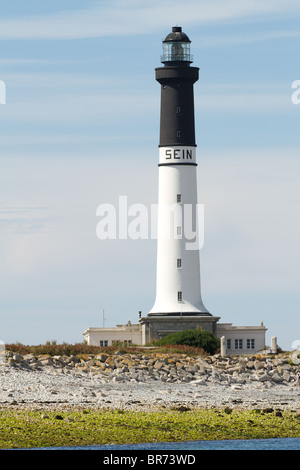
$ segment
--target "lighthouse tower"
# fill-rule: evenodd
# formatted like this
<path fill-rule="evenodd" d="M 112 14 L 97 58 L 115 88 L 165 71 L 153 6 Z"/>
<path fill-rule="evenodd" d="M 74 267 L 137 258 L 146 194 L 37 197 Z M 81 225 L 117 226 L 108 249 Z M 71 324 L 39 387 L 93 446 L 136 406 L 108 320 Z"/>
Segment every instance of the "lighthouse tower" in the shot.
<path fill-rule="evenodd" d="M 190 40 L 180 27 L 175 26 L 163 42 L 162 67 L 156 68 L 156 80 L 161 84 L 161 101 L 159 159 L 158 228 L 157 247 L 156 300 L 147 317 L 140 320 L 144 326 L 144 343 L 152 339 L 157 339 L 171 332 L 198 326 L 215 333 L 215 324 L 219 318 L 211 316 L 202 302 L 200 285 L 199 232 L 204 227 L 197 227 L 197 175 L 195 127 L 194 112 L 194 84 L 198 79 L 200 69 L 191 66 Z"/>

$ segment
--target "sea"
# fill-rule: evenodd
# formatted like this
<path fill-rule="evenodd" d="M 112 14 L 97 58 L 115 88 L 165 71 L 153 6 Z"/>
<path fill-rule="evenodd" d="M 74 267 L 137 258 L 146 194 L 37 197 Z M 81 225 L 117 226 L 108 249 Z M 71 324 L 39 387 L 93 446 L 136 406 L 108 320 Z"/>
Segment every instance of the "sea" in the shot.
<path fill-rule="evenodd" d="M 37 448 L 33 450 L 84 450 L 123 451 L 154 451 L 159 450 L 176 451 L 189 450 L 193 451 L 210 450 L 300 450 L 300 438 L 272 438 L 274 439 L 226 440 L 216 440 L 208 441 L 202 440 L 198 441 L 194 441 L 159 443 L 129 444 L 119 445 L 111 445 L 67 447 L 59 447 Z"/>

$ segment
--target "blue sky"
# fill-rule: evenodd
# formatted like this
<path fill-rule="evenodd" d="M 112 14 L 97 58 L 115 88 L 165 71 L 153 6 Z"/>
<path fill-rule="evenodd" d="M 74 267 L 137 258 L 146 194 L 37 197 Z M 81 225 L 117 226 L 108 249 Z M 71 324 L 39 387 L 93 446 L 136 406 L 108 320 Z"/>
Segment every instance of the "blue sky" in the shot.
<path fill-rule="evenodd" d="M 291 349 L 294 341 L 300 340 L 299 291 L 300 271 L 299 227 L 300 192 L 299 133 L 300 107 L 292 102 L 292 82 L 299 79 L 300 4 L 298 0 L 193 0 L 177 1 L 135 0 L 23 2 L 12 0 L 1 7 L 0 32 L 0 78 L 6 85 L 6 104 L 0 106 L 0 339 L 7 343 L 19 341 L 25 344 L 37 344 L 52 340 L 75 343 L 83 340 L 82 331 L 91 326 L 102 326 L 104 309 L 105 327 L 136 320 L 140 309 L 145 316 L 153 305 L 155 296 L 156 240 L 99 240 L 96 236 L 96 208 L 103 203 L 118 205 L 119 196 L 127 196 L 129 204 L 140 203 L 149 207 L 157 202 L 159 109 L 160 89 L 154 78 L 154 68 L 160 66 L 161 42 L 174 25 L 180 25 L 190 38 L 194 65 L 200 67 L 200 78 L 195 87 L 199 202 L 205 206 L 205 239 L 201 254 L 201 284 L 204 303 L 211 313 L 237 325 L 258 325 L 263 321 L 267 328 L 266 342 L 270 345 L 272 336 L 277 336 L 280 347 Z"/>

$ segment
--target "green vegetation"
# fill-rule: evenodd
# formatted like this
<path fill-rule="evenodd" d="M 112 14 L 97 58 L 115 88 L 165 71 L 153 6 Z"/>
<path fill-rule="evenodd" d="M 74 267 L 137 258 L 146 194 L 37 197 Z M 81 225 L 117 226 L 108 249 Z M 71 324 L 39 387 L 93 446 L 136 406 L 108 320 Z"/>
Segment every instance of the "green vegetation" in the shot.
<path fill-rule="evenodd" d="M 206 352 L 210 354 L 215 354 L 220 346 L 220 340 L 208 331 L 203 330 L 198 328 L 191 330 L 185 330 L 170 334 L 155 343 L 155 344 L 160 345 L 184 345 L 197 348 L 202 348 Z"/>
<path fill-rule="evenodd" d="M 104 410 L 66 410 L 62 411 L 6 409 L 2 408 L 0 412 L 0 448 L 15 448 L 77 446 L 112 444 L 121 444 L 155 442 L 173 442 L 193 440 L 248 439 L 259 438 L 300 437 L 300 415 L 295 412 L 268 409 L 264 410 L 232 410 L 228 408 L 224 409 L 194 410 L 185 409 L 163 410 L 159 412 L 135 412 Z"/>
<path fill-rule="evenodd" d="M 152 346 L 152 349 L 145 348 L 141 346 L 125 346 L 122 344 L 118 344 L 114 346 L 105 347 L 95 346 L 90 346 L 84 343 L 70 344 L 65 343 L 61 344 L 57 344 L 53 340 L 52 343 L 48 342 L 44 345 L 24 345 L 20 343 L 6 344 L 6 350 L 23 355 L 30 354 L 30 353 L 36 356 L 47 354 L 53 356 L 57 355 L 64 356 L 75 356 L 84 354 L 89 355 L 96 355 L 103 352 L 108 354 L 112 354 L 118 351 L 123 354 L 132 354 L 145 353 L 149 354 L 153 353 L 155 354 L 160 353 L 173 354 L 177 353 L 182 354 L 186 354 L 193 356 L 206 355 L 203 349 L 186 345 L 174 345 Z"/>
<path fill-rule="evenodd" d="M 52 356 L 57 355 L 65 356 L 69 356 L 81 354 L 98 354 L 101 350 L 101 348 L 96 346 L 89 346 L 84 343 L 70 344 L 65 343 L 61 344 L 57 344 L 53 340 L 52 343 L 48 342 L 44 345 L 24 345 L 18 342 L 11 344 L 5 344 L 6 350 L 23 355 L 29 354 L 38 355 L 48 354 Z"/>

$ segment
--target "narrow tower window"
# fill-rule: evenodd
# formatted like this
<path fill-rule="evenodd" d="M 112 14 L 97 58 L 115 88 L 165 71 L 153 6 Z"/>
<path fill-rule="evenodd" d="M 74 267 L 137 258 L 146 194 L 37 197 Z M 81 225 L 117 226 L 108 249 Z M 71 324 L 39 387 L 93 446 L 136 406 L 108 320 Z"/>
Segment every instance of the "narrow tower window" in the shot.
<path fill-rule="evenodd" d="M 176 114 L 177 116 L 181 116 L 182 114 L 182 107 L 179 105 L 177 105 L 176 108 Z"/>
<path fill-rule="evenodd" d="M 182 291 L 178 291 L 177 296 L 178 302 L 181 302 L 182 300 Z"/>
<path fill-rule="evenodd" d="M 182 232 L 182 230 L 181 226 L 177 226 L 177 236 L 181 236 Z"/>
<path fill-rule="evenodd" d="M 181 203 L 182 199 L 182 198 L 181 194 L 177 194 L 177 203 Z"/>
<path fill-rule="evenodd" d="M 177 268 L 181 268 L 182 266 L 182 260 L 181 259 L 177 259 Z"/>

